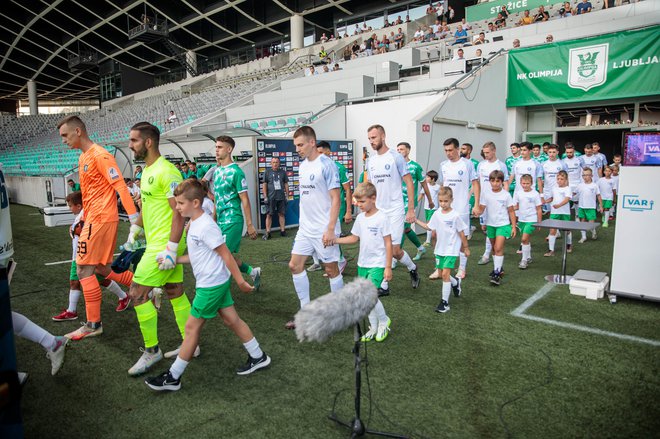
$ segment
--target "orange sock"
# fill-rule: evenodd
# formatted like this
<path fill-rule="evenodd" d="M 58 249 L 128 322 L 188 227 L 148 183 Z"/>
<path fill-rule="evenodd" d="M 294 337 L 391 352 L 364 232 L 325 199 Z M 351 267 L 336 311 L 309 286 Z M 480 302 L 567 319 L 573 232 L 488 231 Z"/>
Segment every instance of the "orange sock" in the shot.
<path fill-rule="evenodd" d="M 117 273 L 113 271 L 106 277 L 106 279 L 117 282 L 117 283 L 128 287 L 131 285 L 133 277 L 133 272 L 127 270 L 122 273 Z"/>
<path fill-rule="evenodd" d="M 85 300 L 87 322 L 97 323 L 101 321 L 101 304 L 102 296 L 99 283 L 95 275 L 90 276 L 80 280 Z"/>

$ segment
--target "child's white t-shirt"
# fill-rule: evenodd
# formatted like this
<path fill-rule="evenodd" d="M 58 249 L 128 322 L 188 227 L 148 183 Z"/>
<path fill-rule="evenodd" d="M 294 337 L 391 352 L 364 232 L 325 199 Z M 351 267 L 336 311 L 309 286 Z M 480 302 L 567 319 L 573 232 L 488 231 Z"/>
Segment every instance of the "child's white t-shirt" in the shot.
<path fill-rule="evenodd" d="M 216 248 L 225 243 L 225 239 L 220 229 L 210 215 L 203 214 L 195 220 L 191 220 L 187 235 L 186 242 L 191 264 L 196 281 L 196 286 L 203 288 L 214 287 L 225 283 L 230 277 L 230 273 L 225 265 L 224 261 L 215 251 Z"/>
<path fill-rule="evenodd" d="M 432 199 L 435 206 L 433 210 L 437 210 L 438 208 L 438 194 L 441 187 L 442 186 L 437 183 L 437 182 L 433 185 L 428 184 L 428 186 L 431 198 Z M 429 206 L 429 202 L 427 197 L 424 197 L 424 207 L 427 211 L 432 209 Z"/>
<path fill-rule="evenodd" d="M 523 190 L 514 192 L 513 201 L 514 205 L 518 205 L 517 215 L 519 222 L 530 222 L 534 223 L 538 221 L 537 207 L 542 205 L 540 194 L 534 189 L 532 189 L 528 192 Z"/>
<path fill-rule="evenodd" d="M 390 222 L 386 214 L 381 211 L 377 211 L 374 215 L 368 216 L 363 212 L 358 215 L 350 233 L 360 238 L 360 246 L 358 260 L 358 266 L 364 268 L 386 268 L 386 251 L 384 239 L 385 236 L 391 236 Z"/>
<path fill-rule="evenodd" d="M 616 181 L 612 178 L 608 178 L 602 177 L 604 178 L 599 179 L 597 184 L 601 195 L 602 200 L 613 200 L 614 196 L 614 190 L 616 190 Z"/>
<path fill-rule="evenodd" d="M 510 221 L 508 208 L 514 206 L 514 202 L 509 192 L 502 189 L 498 192 L 484 192 L 480 199 L 480 203 L 482 206 L 486 206 L 486 226 L 499 227 L 510 224 Z"/>
<path fill-rule="evenodd" d="M 441 209 L 437 209 L 433 214 L 427 226 L 436 232 L 437 238 L 434 253 L 439 256 L 458 256 L 460 252 L 461 242 L 459 232 L 463 231 L 467 226 L 464 222 L 461 216 L 455 209 L 447 213 L 443 213 Z"/>
<path fill-rule="evenodd" d="M 555 186 L 552 191 L 551 214 L 570 215 L 570 203 L 568 202 L 560 207 L 556 208 L 553 206 L 562 202 L 567 198 L 571 201 L 573 194 L 570 186 L 561 187 Z"/>
<path fill-rule="evenodd" d="M 600 191 L 597 184 L 593 182 L 588 184 L 583 182 L 579 184 L 575 190 L 575 192 L 578 196 L 579 208 L 586 209 L 596 209 L 597 205 L 597 195 L 600 195 Z"/>

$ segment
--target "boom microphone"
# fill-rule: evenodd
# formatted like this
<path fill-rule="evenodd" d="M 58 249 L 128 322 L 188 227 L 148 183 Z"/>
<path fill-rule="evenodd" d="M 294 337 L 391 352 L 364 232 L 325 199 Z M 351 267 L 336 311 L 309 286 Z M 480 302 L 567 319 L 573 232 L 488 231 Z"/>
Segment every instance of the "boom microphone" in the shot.
<path fill-rule="evenodd" d="M 294 319 L 296 326 L 296 336 L 300 342 L 307 341 L 323 342 L 336 333 L 358 323 L 373 309 L 378 300 L 377 290 L 371 281 L 364 278 L 358 278 L 346 284 L 339 291 L 325 295 L 314 300 L 299 310 Z"/>

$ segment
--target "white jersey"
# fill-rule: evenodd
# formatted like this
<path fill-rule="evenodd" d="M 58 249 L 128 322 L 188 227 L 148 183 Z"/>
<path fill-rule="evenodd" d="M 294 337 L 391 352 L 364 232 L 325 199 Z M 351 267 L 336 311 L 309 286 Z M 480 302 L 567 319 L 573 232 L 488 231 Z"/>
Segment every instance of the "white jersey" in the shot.
<path fill-rule="evenodd" d="M 214 212 L 214 207 L 215 209 L 214 203 L 210 198 L 206 197 L 205 197 L 202 204 L 202 210 L 207 214 L 213 218 Z"/>
<path fill-rule="evenodd" d="M 306 159 L 299 165 L 299 184 L 300 196 L 299 233 L 311 238 L 321 238 L 328 227 L 331 204 L 330 190 L 340 188 L 338 169 L 334 161 L 321 153 L 314 161 Z M 340 234 L 340 224 L 337 220 L 335 227 L 335 234 Z"/>
<path fill-rule="evenodd" d="M 602 167 L 606 167 L 608 162 L 607 158 L 604 154 L 599 152 L 600 153 L 594 154 L 599 158 L 601 166 Z"/>
<path fill-rule="evenodd" d="M 614 182 L 614 191 L 615 189 L 618 193 L 619 176 L 618 175 L 616 176 L 612 175 L 611 177 Z"/>
<path fill-rule="evenodd" d="M 498 192 L 492 192 L 484 193 L 484 196 L 480 199 L 480 203 L 482 206 L 486 206 L 486 226 L 499 227 L 511 224 L 509 213 L 509 207 L 515 206 L 513 200 L 509 192 L 502 189 Z"/>
<path fill-rule="evenodd" d="M 474 165 L 471 161 L 462 157 L 454 162 L 447 160 L 443 161 L 440 165 L 440 169 L 438 182 L 445 187 L 451 187 L 453 194 L 452 208 L 459 214 L 469 214 L 470 188 L 473 180 L 478 180 Z"/>
<path fill-rule="evenodd" d="M 74 261 L 76 260 L 79 237 L 78 235 L 75 235 L 74 231 L 77 225 L 83 220 L 84 216 L 84 210 L 81 210 L 78 215 L 77 214 L 70 227 L 69 232 L 72 239 L 72 260 Z"/>
<path fill-rule="evenodd" d="M 543 170 L 541 164 L 537 161 L 533 159 L 525 160 L 521 158 L 513 164 L 511 173 L 515 176 L 516 187 L 515 188 L 516 191 L 523 190 L 521 185 L 520 180 L 523 175 L 528 174 L 532 176 L 532 187 L 536 186 L 537 179 L 543 177 Z"/>
<path fill-rule="evenodd" d="M 594 183 L 598 181 L 599 177 L 598 170 L 602 168 L 602 165 L 599 157 L 595 154 L 591 156 L 584 155 L 580 156 L 581 162 L 582 160 L 582 165 L 583 169 L 589 168 L 592 170 L 593 180 Z"/>
<path fill-rule="evenodd" d="M 206 288 L 218 286 L 227 282 L 230 278 L 230 273 L 225 265 L 224 260 L 214 250 L 226 242 L 219 227 L 210 216 L 203 214 L 199 218 L 190 221 L 190 225 L 187 233 L 186 242 L 188 253 L 196 282 L 196 286 L 202 288 Z"/>
<path fill-rule="evenodd" d="M 384 154 L 376 154 L 369 157 L 368 166 L 368 177 L 370 182 L 375 186 L 377 191 L 376 204 L 377 208 L 388 216 L 394 214 L 399 214 L 405 210 L 402 187 L 403 177 L 409 174 L 408 167 L 403 156 L 394 150 L 389 149 Z"/>
<path fill-rule="evenodd" d="M 358 215 L 351 230 L 351 234 L 360 237 L 360 246 L 357 266 L 364 268 L 384 268 L 386 265 L 386 251 L 384 239 L 385 236 L 391 236 L 390 224 L 389 219 L 383 212 L 377 211 L 374 215 L 368 216 L 363 212 Z"/>
<path fill-rule="evenodd" d="M 539 221 L 537 207 L 542 205 L 540 194 L 533 188 L 529 191 L 525 191 L 523 190 L 514 192 L 513 203 L 518 206 L 517 215 L 519 222 L 535 223 Z"/>
<path fill-rule="evenodd" d="M 502 171 L 504 175 L 504 181 L 507 181 L 509 179 L 509 175 L 508 170 L 505 164 L 498 159 L 492 162 L 485 160 L 480 162 L 477 168 L 477 172 L 480 183 L 481 189 L 481 193 L 486 192 L 492 192 L 492 190 L 489 179 L 490 173 L 496 170 Z"/>
<path fill-rule="evenodd" d="M 544 196 L 550 196 L 552 192 L 552 188 L 557 185 L 556 181 L 557 175 L 561 170 L 568 172 L 566 164 L 561 160 L 558 159 L 553 161 L 552 160 L 548 160 L 542 163 L 543 172 L 544 176 Z"/>
<path fill-rule="evenodd" d="M 602 200 L 614 200 L 614 192 L 616 189 L 615 184 L 616 186 L 616 181 L 612 178 L 600 178 L 597 184 L 601 195 Z"/>
<path fill-rule="evenodd" d="M 570 202 L 568 202 L 564 205 L 559 208 L 552 207 L 562 202 L 568 197 L 569 201 L 572 199 L 573 193 L 572 189 L 568 186 L 563 187 L 555 186 L 552 191 L 551 214 L 559 214 L 570 215 Z"/>
<path fill-rule="evenodd" d="M 593 182 L 588 184 L 583 182 L 578 185 L 575 191 L 578 197 L 579 208 L 586 209 L 594 209 L 598 206 L 597 199 L 597 195 L 601 195 L 600 194 L 599 186 Z"/>
<path fill-rule="evenodd" d="M 582 165 L 582 161 L 579 157 L 575 156 L 572 158 L 566 158 L 562 159 L 563 162 L 566 168 L 566 172 L 568 173 L 569 185 L 574 190 L 581 181 Z"/>
<path fill-rule="evenodd" d="M 434 254 L 440 256 L 459 256 L 461 245 L 460 232 L 466 229 L 467 226 L 461 217 L 462 215 L 454 209 L 447 213 L 443 213 L 439 208 L 432 216 L 427 226 L 436 232 L 437 236 Z"/>
<path fill-rule="evenodd" d="M 428 184 L 428 187 L 431 199 L 433 202 L 435 207 L 432 210 L 437 210 L 439 205 L 438 200 L 438 194 L 441 187 L 436 181 L 436 184 L 432 185 Z M 429 201 L 427 197 L 423 197 L 424 199 L 424 208 L 427 210 L 431 210 L 430 206 L 429 205 Z"/>
<path fill-rule="evenodd" d="M 4 176 L 2 170 L 2 166 L 0 163 L 0 267 L 5 267 L 8 263 L 8 261 L 14 253 L 9 202 L 8 194 L 6 189 Z"/>

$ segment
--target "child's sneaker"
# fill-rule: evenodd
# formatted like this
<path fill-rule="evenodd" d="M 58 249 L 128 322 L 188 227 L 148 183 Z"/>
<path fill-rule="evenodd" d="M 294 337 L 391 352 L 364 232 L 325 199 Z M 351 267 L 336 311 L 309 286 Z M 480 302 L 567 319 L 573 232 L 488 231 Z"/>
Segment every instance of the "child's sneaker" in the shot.
<path fill-rule="evenodd" d="M 521 269 L 526 269 L 528 265 L 527 261 L 525 260 L 521 260 L 518 266 Z"/>
<path fill-rule="evenodd" d="M 121 312 L 127 309 L 129 305 L 131 300 L 129 296 L 127 296 L 123 299 L 119 299 L 118 304 L 116 308 L 116 312 Z"/>
<path fill-rule="evenodd" d="M 248 355 L 248 359 L 245 365 L 239 367 L 236 372 L 239 375 L 248 375 L 260 369 L 267 367 L 271 362 L 271 358 L 264 353 L 263 353 L 262 357 L 257 359 L 252 357 Z"/>
<path fill-rule="evenodd" d="M 428 248 L 429 246 L 430 248 L 431 244 L 430 242 L 425 242 L 424 241 L 423 246 Z"/>
<path fill-rule="evenodd" d="M 390 295 L 390 291 L 389 287 L 385 289 L 386 288 L 379 287 L 377 291 L 378 297 L 383 297 L 388 296 Z"/>
<path fill-rule="evenodd" d="M 499 271 L 494 271 L 491 276 L 490 282 L 493 284 L 497 286 L 499 286 L 501 282 L 501 278 L 502 274 L 501 271 L 497 270 Z"/>
<path fill-rule="evenodd" d="M 417 253 L 413 259 L 413 261 L 419 261 L 422 257 L 427 251 L 428 250 L 424 247 L 421 247 L 423 248 L 417 250 Z"/>
<path fill-rule="evenodd" d="M 567 244 L 567 253 L 572 253 L 572 246 L 571 244 Z"/>
<path fill-rule="evenodd" d="M 549 251 L 544 254 L 544 257 L 553 257 L 555 254 L 555 252 L 553 251 Z"/>
<path fill-rule="evenodd" d="M 65 337 L 71 340 L 75 341 L 80 340 L 87 337 L 97 336 L 103 334 L 103 328 L 100 322 L 96 328 L 89 326 L 88 323 L 83 323 L 80 328 L 65 335 Z"/>
<path fill-rule="evenodd" d="M 308 272 L 312 272 L 322 270 L 322 266 L 319 264 L 311 264 L 307 269 Z"/>
<path fill-rule="evenodd" d="M 455 297 L 460 297 L 462 292 L 461 285 L 461 279 L 457 279 L 457 283 L 454 287 L 454 285 L 451 286 L 452 290 L 453 293 Z"/>
<path fill-rule="evenodd" d="M 587 238 L 585 237 L 581 238 L 578 242 L 578 243 L 582 244 L 586 242 Z"/>
<path fill-rule="evenodd" d="M 360 341 L 363 342 L 367 342 L 372 341 L 375 337 L 377 333 L 377 328 L 372 328 L 370 327 L 368 331 L 361 337 Z"/>
<path fill-rule="evenodd" d="M 63 365 L 65 353 L 65 349 L 69 339 L 64 337 L 58 336 L 56 339 L 56 346 L 54 350 L 46 352 L 46 356 L 50 359 L 52 368 L 51 369 L 51 373 L 54 377 Z"/>
<path fill-rule="evenodd" d="M 592 232 L 592 239 L 595 240 L 597 239 L 597 234 L 595 228 Z"/>
<path fill-rule="evenodd" d="M 486 256 L 482 255 L 482 256 L 478 262 L 477 261 L 478 265 L 487 265 L 490 261 L 490 256 Z"/>
<path fill-rule="evenodd" d="M 64 309 L 60 314 L 52 317 L 53 322 L 54 321 L 64 321 L 75 320 L 79 317 L 78 316 L 76 312 L 71 312 L 66 309 Z"/>
<path fill-rule="evenodd" d="M 181 383 L 180 379 L 175 379 L 168 370 L 160 375 L 153 377 L 147 378 L 144 383 L 153 390 L 160 391 L 177 391 L 181 388 Z"/>
<path fill-rule="evenodd" d="M 466 276 L 466 271 L 464 270 L 465 269 L 459 268 L 456 273 L 455 277 L 458 279 L 464 279 Z"/>
<path fill-rule="evenodd" d="M 449 311 L 450 310 L 450 306 L 449 306 L 447 301 L 443 300 L 442 300 L 438 306 L 436 307 L 435 311 L 439 313 L 445 313 Z"/>
<path fill-rule="evenodd" d="M 420 281 L 419 275 L 418 274 L 417 269 L 414 269 L 409 271 L 411 282 L 412 288 L 414 289 L 418 288 Z"/>
<path fill-rule="evenodd" d="M 436 269 L 428 278 L 431 280 L 437 280 L 442 278 L 442 276 L 440 270 Z"/>
<path fill-rule="evenodd" d="M 390 320 L 389 316 L 387 322 L 383 323 L 379 323 L 378 328 L 378 330 L 375 339 L 377 342 L 381 342 L 385 340 L 388 336 L 390 331 L 391 322 L 391 318 Z"/>
<path fill-rule="evenodd" d="M 608 221 L 606 221 L 602 223 L 602 227 L 604 228 L 608 228 L 609 226 Z"/>

